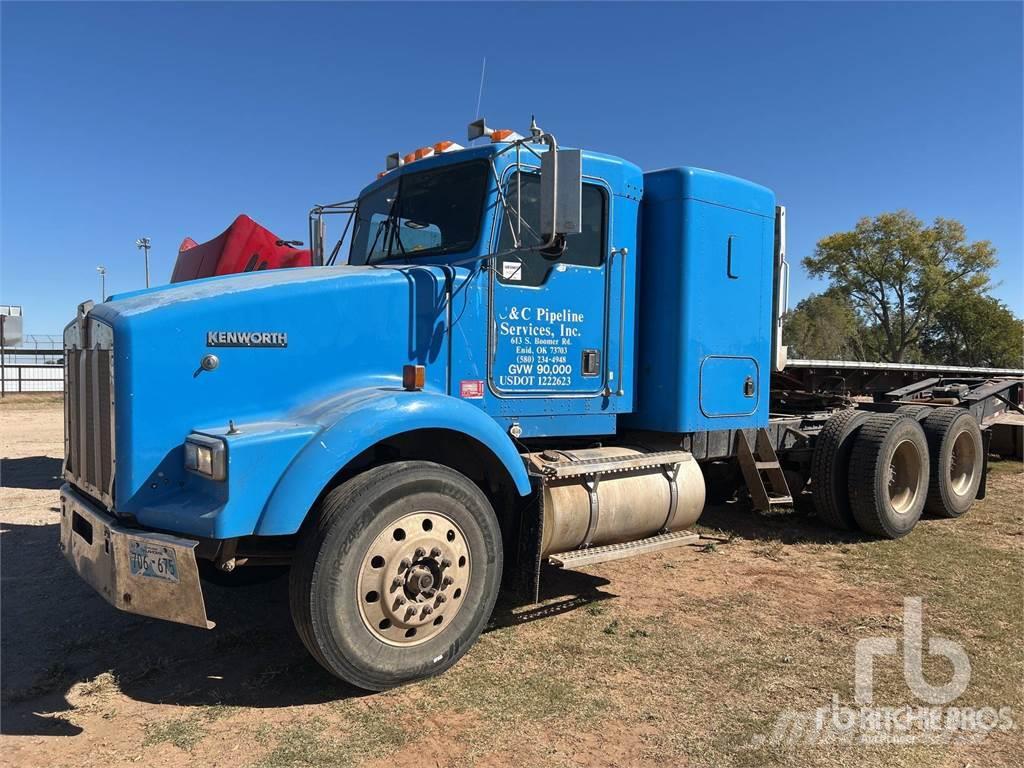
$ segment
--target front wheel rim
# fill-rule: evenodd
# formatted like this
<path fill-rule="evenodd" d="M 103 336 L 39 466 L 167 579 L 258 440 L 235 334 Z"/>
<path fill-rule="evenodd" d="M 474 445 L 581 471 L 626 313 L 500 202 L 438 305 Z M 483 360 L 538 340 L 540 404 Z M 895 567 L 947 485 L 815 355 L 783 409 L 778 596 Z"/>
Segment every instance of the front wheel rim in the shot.
<path fill-rule="evenodd" d="M 402 517 L 387 526 L 374 540 L 364 554 L 357 583 L 357 597 L 361 620 L 372 636 L 388 645 L 405 646 L 421 644 L 433 638 L 451 624 L 465 601 L 472 570 L 469 548 L 464 532 L 449 516 L 436 511 L 418 511 Z"/>
<path fill-rule="evenodd" d="M 913 441 L 904 440 L 897 445 L 889 462 L 887 491 L 890 505 L 894 512 L 899 515 L 907 514 L 913 509 L 919 495 L 922 475 L 922 463 L 920 450 Z"/>

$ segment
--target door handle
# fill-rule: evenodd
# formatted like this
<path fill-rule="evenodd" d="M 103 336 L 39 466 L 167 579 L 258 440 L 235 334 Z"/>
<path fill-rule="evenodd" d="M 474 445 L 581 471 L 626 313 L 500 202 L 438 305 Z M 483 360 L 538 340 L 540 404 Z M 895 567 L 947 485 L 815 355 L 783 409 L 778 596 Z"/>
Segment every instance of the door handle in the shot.
<path fill-rule="evenodd" d="M 609 269 L 613 266 L 615 255 L 620 255 L 621 266 L 620 307 L 618 349 L 618 369 L 619 383 L 615 394 L 620 397 L 624 396 L 624 389 L 622 383 L 622 372 L 624 365 L 625 312 L 626 290 L 626 258 L 629 253 L 628 247 L 617 249 L 613 247 L 610 252 Z M 610 371 L 605 390 L 606 397 L 612 394 L 611 382 L 616 374 L 614 371 Z"/>
<path fill-rule="evenodd" d="M 739 274 L 734 273 L 734 252 L 736 247 L 735 244 L 738 239 L 735 235 L 729 235 L 727 242 L 727 276 L 731 279 L 739 279 Z"/>

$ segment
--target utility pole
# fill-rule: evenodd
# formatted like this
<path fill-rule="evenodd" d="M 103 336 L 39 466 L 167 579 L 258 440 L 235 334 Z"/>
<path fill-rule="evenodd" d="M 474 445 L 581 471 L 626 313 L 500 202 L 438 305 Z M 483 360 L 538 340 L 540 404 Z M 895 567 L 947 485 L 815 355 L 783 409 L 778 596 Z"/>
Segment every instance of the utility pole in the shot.
<path fill-rule="evenodd" d="M 96 267 L 96 269 L 100 276 L 101 288 L 101 302 L 105 301 L 106 296 L 105 287 L 105 282 L 106 268 L 101 265 Z"/>
<path fill-rule="evenodd" d="M 5 320 L 6 314 L 0 312 L 0 399 L 5 399 L 6 393 L 6 374 L 5 359 L 6 355 L 5 342 Z"/>
<path fill-rule="evenodd" d="M 8 342 L 6 335 L 11 334 L 11 343 L 15 348 L 14 352 L 17 353 L 17 348 L 22 339 L 22 326 L 23 314 L 21 306 L 5 305 L 0 305 L 0 398 L 6 398 L 6 357 L 9 352 L 7 348 Z M 21 369 L 17 367 L 18 363 L 15 359 L 15 366 L 18 371 L 18 391 L 21 392 Z"/>
<path fill-rule="evenodd" d="M 149 260 L 148 255 L 151 243 L 150 238 L 146 237 L 137 239 L 136 244 L 137 248 L 144 250 L 145 266 L 145 284 L 146 288 L 150 288 Z"/>

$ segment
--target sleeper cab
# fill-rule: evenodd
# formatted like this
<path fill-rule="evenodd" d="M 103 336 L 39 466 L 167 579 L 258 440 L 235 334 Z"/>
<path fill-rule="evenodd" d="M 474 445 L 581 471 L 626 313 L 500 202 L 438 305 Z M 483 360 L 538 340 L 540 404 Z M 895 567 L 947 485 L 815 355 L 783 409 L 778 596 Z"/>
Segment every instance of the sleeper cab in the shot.
<path fill-rule="evenodd" d="M 775 198 L 771 190 L 732 176 L 694 168 L 675 168 L 645 173 L 641 212 L 641 248 L 639 266 L 638 400 L 635 413 L 625 421 L 628 427 L 677 433 L 758 427 L 767 425 L 770 374 Z"/>

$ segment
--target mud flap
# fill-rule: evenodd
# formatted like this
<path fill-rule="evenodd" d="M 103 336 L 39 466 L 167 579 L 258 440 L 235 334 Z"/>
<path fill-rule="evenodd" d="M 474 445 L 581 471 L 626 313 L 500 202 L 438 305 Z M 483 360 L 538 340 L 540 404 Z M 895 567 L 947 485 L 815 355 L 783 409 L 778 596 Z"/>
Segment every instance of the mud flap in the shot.
<path fill-rule="evenodd" d="M 975 499 L 980 500 L 985 498 L 987 489 L 987 480 L 989 453 L 992 437 L 991 429 L 983 429 L 981 432 L 983 446 L 982 473 L 977 493 Z"/>
<path fill-rule="evenodd" d="M 530 479 L 533 490 L 529 497 L 519 499 L 517 514 L 519 525 L 515 579 L 509 586 L 524 599 L 534 604 L 539 602 L 542 559 L 544 508 L 543 477 L 530 473 Z"/>

